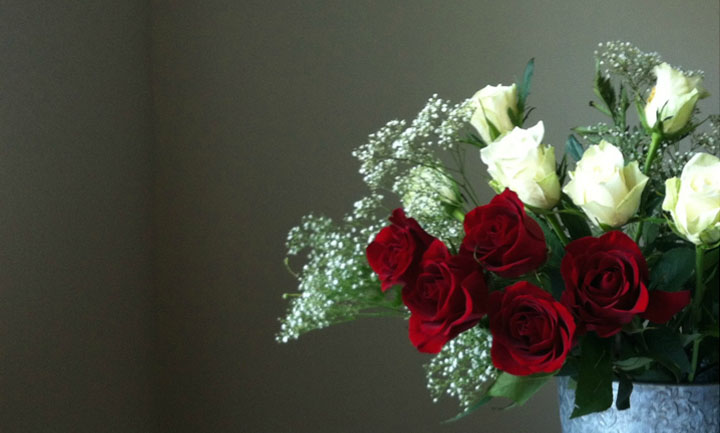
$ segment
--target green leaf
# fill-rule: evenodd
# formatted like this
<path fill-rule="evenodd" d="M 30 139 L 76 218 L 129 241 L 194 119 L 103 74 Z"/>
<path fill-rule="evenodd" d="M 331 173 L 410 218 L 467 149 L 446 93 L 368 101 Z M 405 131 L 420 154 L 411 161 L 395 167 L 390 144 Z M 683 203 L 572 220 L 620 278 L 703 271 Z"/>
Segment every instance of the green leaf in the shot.
<path fill-rule="evenodd" d="M 695 264 L 695 251 L 691 248 L 682 247 L 668 250 L 662 255 L 650 272 L 650 288 L 655 289 L 674 292 L 682 290 L 683 285 L 693 276 Z"/>
<path fill-rule="evenodd" d="M 615 366 L 622 370 L 629 371 L 637 369 L 648 365 L 653 362 L 653 358 L 643 357 L 632 357 L 626 359 L 615 361 Z"/>
<path fill-rule="evenodd" d="M 650 221 L 652 222 L 646 222 L 645 227 L 643 230 L 642 237 L 644 246 L 648 246 L 648 245 L 652 244 L 657 237 L 659 233 L 660 229 L 660 224 Z"/>
<path fill-rule="evenodd" d="M 465 417 L 471 413 L 475 411 L 493 399 L 487 395 L 481 399 L 477 402 L 472 405 L 467 409 L 454 417 L 441 422 L 444 424 L 455 422 Z"/>
<path fill-rule="evenodd" d="M 482 138 L 475 134 L 470 134 L 464 139 L 460 140 L 461 143 L 469 144 L 476 147 L 481 149 L 485 147 L 487 145 L 486 144 Z"/>
<path fill-rule="evenodd" d="M 564 248 L 556 233 L 540 218 L 533 212 L 526 208 L 526 212 L 539 224 L 544 234 L 546 240 L 546 244 L 549 250 L 548 253 L 547 267 L 552 268 L 559 268 L 562 258 L 564 255 Z"/>
<path fill-rule="evenodd" d="M 677 381 L 690 371 L 690 363 L 684 349 L 684 340 L 682 335 L 668 328 L 658 328 L 656 329 L 649 329 L 643 333 L 643 337 L 647 346 L 649 355 L 671 371 L 674 374 Z"/>
<path fill-rule="evenodd" d="M 615 118 L 615 113 L 616 97 L 614 89 L 609 78 L 602 75 L 599 67 L 596 68 L 595 88 L 594 90 L 596 94 L 604 103 L 613 118 Z"/>
<path fill-rule="evenodd" d="M 708 270 L 717 268 L 720 256 L 720 248 L 714 248 L 714 249 L 706 251 L 704 255 L 704 269 L 706 273 Z"/>
<path fill-rule="evenodd" d="M 602 339 L 593 334 L 587 334 L 581 343 L 581 351 L 578 381 L 575 397 L 575 408 L 571 415 L 570 419 L 595 412 L 604 411 L 610 407 L 613 401 L 612 384 L 612 366 L 610 354 L 610 339 Z"/>
<path fill-rule="evenodd" d="M 554 298 L 559 301 L 565 288 L 565 284 L 560 271 L 559 267 L 545 269 L 550 279 L 551 283 L 551 292 Z"/>
<path fill-rule="evenodd" d="M 564 226 L 569 230 L 570 235 L 573 239 L 577 239 L 582 237 L 591 236 L 592 234 L 591 230 L 585 218 L 579 215 L 566 213 L 560 213 L 560 217 L 562 221 Z"/>
<path fill-rule="evenodd" d="M 522 81 L 518 86 L 518 115 L 521 116 L 523 115 L 526 102 L 530 92 L 531 82 L 532 77 L 534 70 L 534 58 L 531 58 L 528 62 L 525 68 Z"/>
<path fill-rule="evenodd" d="M 618 390 L 616 398 L 616 408 L 619 410 L 625 410 L 630 408 L 630 398 L 633 388 L 632 381 L 628 377 L 624 375 L 620 375 L 619 378 Z"/>
<path fill-rule="evenodd" d="M 579 360 L 575 357 L 568 357 L 565 362 L 563 366 L 557 374 L 559 376 L 564 376 L 577 377 L 579 370 Z"/>
<path fill-rule="evenodd" d="M 566 142 L 566 153 L 570 154 L 570 155 L 576 161 L 580 161 L 584 152 L 584 150 L 581 144 L 575 137 L 572 133 L 568 138 Z"/>
<path fill-rule="evenodd" d="M 555 373 L 547 374 L 539 374 L 524 376 L 516 376 L 503 371 L 498 377 L 496 381 L 488 391 L 488 395 L 494 397 L 503 397 L 513 400 L 518 405 L 522 405 L 544 385 Z"/>

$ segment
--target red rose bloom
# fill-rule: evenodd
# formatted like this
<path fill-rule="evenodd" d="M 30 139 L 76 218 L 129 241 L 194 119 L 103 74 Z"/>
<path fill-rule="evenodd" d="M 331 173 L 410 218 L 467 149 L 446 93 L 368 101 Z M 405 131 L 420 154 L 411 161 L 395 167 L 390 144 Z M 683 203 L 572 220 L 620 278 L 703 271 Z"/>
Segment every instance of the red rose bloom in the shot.
<path fill-rule="evenodd" d="M 526 215 L 523 205 L 515 192 L 506 189 L 503 193 L 495 196 L 487 205 L 477 207 L 466 215 L 464 222 L 465 236 L 462 245 L 463 254 L 469 254 L 486 268 L 502 277 L 513 278 L 534 270 L 546 261 L 547 249 L 543 232 L 537 222 Z"/>
<path fill-rule="evenodd" d="M 524 375 L 553 372 L 561 368 L 572 346 L 575 323 L 569 311 L 549 294 L 541 289 L 525 281 L 521 281 L 501 291 L 496 291 L 490 294 L 488 304 L 490 329 L 493 337 L 491 352 L 493 363 L 497 368 L 514 375 Z"/>
<path fill-rule="evenodd" d="M 584 332 L 590 330 L 594 331 L 601 337 L 608 337 L 617 333 L 637 315 L 658 323 L 664 323 L 690 302 L 689 291 L 672 293 L 660 291 L 649 292 L 647 288 L 648 276 L 647 263 L 638 246 L 631 238 L 619 231 L 611 231 L 598 238 L 586 237 L 575 240 L 566 246 L 566 253 L 561 264 L 561 271 L 566 287 L 560 300 L 573 312 Z"/>
<path fill-rule="evenodd" d="M 417 274 L 419 263 L 425 251 L 434 238 L 425 232 L 413 218 L 406 218 L 404 211 L 400 208 L 394 210 L 390 219 L 391 225 L 382 229 L 367 248 L 366 253 L 367 259 L 372 269 L 378 276 L 381 282 L 381 290 L 385 291 L 394 285 L 411 283 Z"/>
<path fill-rule="evenodd" d="M 421 270 L 413 285 L 406 285 L 402 292 L 403 301 L 412 313 L 409 322 L 409 334 L 411 342 L 423 353 L 438 353 L 447 342 L 476 324 L 485 314 L 488 291 L 482 272 L 474 261 L 462 256 L 451 256 L 446 246 L 439 240 L 435 240 L 427 250 L 422 259 Z"/>

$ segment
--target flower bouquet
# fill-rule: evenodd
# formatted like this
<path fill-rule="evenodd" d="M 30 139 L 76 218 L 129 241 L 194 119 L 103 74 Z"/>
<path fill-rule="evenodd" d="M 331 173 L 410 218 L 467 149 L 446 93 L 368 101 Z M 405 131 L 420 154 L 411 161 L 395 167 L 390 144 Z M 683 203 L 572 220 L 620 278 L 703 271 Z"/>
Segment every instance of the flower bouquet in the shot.
<path fill-rule="evenodd" d="M 307 260 L 297 274 L 300 291 L 287 295 L 291 305 L 276 338 L 283 343 L 311 330 L 363 317 L 394 316 L 408 320 L 409 340 L 420 351 L 434 355 L 425 366 L 429 391 L 435 400 L 447 394 L 458 399 L 463 416 L 498 396 L 522 405 L 553 376 L 567 376 L 575 390 L 572 418 L 616 407 L 618 411 L 629 408 L 633 384 L 645 382 L 683 384 L 718 382 L 718 249 L 720 235 L 720 115 L 702 117 L 696 103 L 709 94 L 701 87 L 702 73 L 669 66 L 655 53 L 644 53 L 627 42 L 607 42 L 596 51 L 595 99 L 589 106 L 608 116 L 605 122 L 574 128 L 562 152 L 543 142 L 545 124 L 529 120 L 534 109 L 527 105 L 534 65 L 530 60 L 518 84 L 484 87 L 471 98 L 455 105 L 434 95 L 413 121 L 390 121 L 354 152 L 370 194 L 355 203 L 354 210 L 338 222 L 309 214 L 288 235 L 289 256 L 307 252 Z M 478 171 L 481 161 L 487 169 L 489 184 L 497 194 L 488 204 L 480 203 L 468 173 Z M 403 206 L 396 207 L 388 193 L 395 195 Z"/>

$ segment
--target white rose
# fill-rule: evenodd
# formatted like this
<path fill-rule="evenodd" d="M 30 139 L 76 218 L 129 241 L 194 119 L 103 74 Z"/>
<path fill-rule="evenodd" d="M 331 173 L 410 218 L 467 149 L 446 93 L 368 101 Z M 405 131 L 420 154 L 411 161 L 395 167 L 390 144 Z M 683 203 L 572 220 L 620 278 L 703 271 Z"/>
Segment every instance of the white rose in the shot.
<path fill-rule="evenodd" d="M 648 179 L 639 169 L 636 160 L 625 166 L 623 156 L 619 149 L 610 143 L 603 140 L 597 145 L 592 145 L 585 151 L 574 172 L 569 173 L 570 181 L 563 189 L 577 206 L 581 208 L 596 225 L 604 224 L 615 227 L 622 225 L 626 222 L 637 212 L 640 202 L 642 193 Z"/>
<path fill-rule="evenodd" d="M 701 77 L 687 77 L 681 72 L 672 68 L 668 63 L 663 63 L 654 68 L 654 72 L 657 78 L 656 85 L 652 90 L 645 107 L 645 116 L 649 127 L 654 127 L 658 119 L 658 112 L 663 125 L 663 132 L 670 134 L 678 131 L 684 127 L 690 119 L 697 100 L 709 95 L 700 85 Z"/>
<path fill-rule="evenodd" d="M 544 126 L 542 120 L 533 127 L 528 129 L 523 129 L 516 127 L 496 141 L 491 143 L 480 151 L 482 161 L 488 166 L 488 172 L 492 178 L 495 189 L 500 190 L 508 188 L 517 193 L 521 201 L 532 206 L 545 209 L 552 209 L 560 198 L 560 185 L 556 174 L 555 155 L 552 146 L 541 144 L 544 134 Z"/>
<path fill-rule="evenodd" d="M 472 102 L 475 110 L 471 119 L 471 123 L 476 129 L 486 143 L 491 143 L 495 137 L 491 134 L 488 120 L 494 125 L 500 135 L 513 129 L 514 125 L 507 112 L 509 108 L 517 113 L 517 100 L 518 98 L 516 84 L 509 86 L 487 86 L 475 93 L 472 98 Z"/>
<path fill-rule="evenodd" d="M 693 156 L 683 168 L 680 178 L 675 177 L 666 180 L 666 193 L 662 208 L 670 213 L 678 231 L 690 241 L 696 244 L 714 244 L 720 240 L 720 158 L 704 153 L 698 153 Z"/>

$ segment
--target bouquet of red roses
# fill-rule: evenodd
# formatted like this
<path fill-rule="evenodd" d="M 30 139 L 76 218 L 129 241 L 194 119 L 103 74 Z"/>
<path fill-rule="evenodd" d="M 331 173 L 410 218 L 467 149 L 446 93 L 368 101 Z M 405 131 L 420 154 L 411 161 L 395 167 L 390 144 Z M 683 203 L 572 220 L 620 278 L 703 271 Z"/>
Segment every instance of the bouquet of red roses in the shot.
<path fill-rule="evenodd" d="M 409 341 L 421 352 L 436 354 L 427 366 L 428 386 L 435 400 L 445 394 L 457 397 L 465 414 L 496 397 L 506 397 L 521 405 L 553 375 L 569 375 L 576 384 L 574 416 L 605 410 L 613 404 L 612 381 L 619 381 L 616 408 L 627 409 L 633 382 L 695 383 L 718 382 L 718 255 L 720 234 L 720 115 L 701 119 L 697 103 L 708 94 L 701 86 L 702 73 L 671 67 L 655 53 L 644 53 L 628 43 L 608 42 L 598 51 L 593 107 L 608 116 L 609 121 L 573 129 L 559 163 L 553 147 L 543 143 L 544 122 L 525 128 L 531 109 L 526 106 L 534 64 L 530 61 L 519 84 L 486 86 L 469 99 L 455 105 L 434 96 L 412 122 L 391 121 L 354 152 L 370 191 L 340 223 L 311 214 L 288 235 L 289 254 L 309 251 L 307 261 L 298 276 L 300 284 L 277 339 L 284 342 L 310 330 L 361 317 L 394 315 L 408 319 Z M 496 196 L 487 204 L 479 204 L 466 169 L 469 155 L 483 161 Z M 402 204 L 387 217 L 384 192 L 396 193 Z M 630 124 L 627 113 L 635 107 L 638 123 Z"/>

